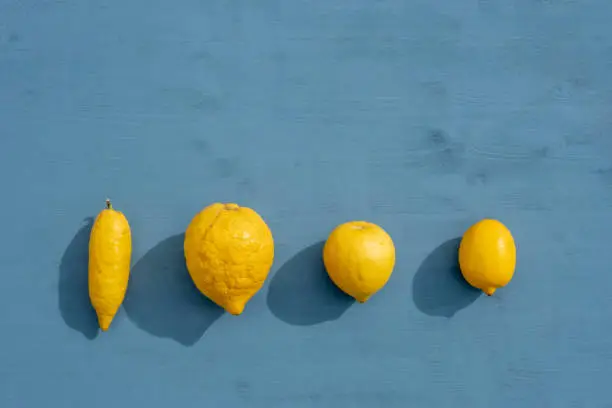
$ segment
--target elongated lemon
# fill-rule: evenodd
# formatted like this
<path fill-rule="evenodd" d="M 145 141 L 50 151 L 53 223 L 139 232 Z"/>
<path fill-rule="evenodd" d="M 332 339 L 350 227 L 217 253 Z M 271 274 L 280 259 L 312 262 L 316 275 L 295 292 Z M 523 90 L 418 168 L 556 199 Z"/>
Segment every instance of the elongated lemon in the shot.
<path fill-rule="evenodd" d="M 106 200 L 106 208 L 99 213 L 92 227 L 89 245 L 89 269 L 88 274 L 89 294 L 92 305 L 96 312 L 100 328 L 104 331 L 108 329 L 124 299 L 129 279 L 132 247 L 130 226 L 124 214 L 113 209 L 110 200 Z"/>

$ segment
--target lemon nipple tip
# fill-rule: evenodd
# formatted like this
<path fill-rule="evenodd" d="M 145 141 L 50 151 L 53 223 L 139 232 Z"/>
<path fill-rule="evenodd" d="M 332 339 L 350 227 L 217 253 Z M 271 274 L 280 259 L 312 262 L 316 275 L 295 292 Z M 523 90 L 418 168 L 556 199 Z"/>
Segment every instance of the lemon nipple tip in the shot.
<path fill-rule="evenodd" d="M 107 331 L 109 328 L 112 322 L 113 318 L 113 316 L 103 315 L 105 316 L 100 316 L 98 320 L 99 320 L 99 325 L 102 331 Z"/>
<path fill-rule="evenodd" d="M 489 288 L 484 288 L 483 291 L 487 296 L 491 296 L 495 293 L 496 289 L 495 287 L 487 287 Z"/>

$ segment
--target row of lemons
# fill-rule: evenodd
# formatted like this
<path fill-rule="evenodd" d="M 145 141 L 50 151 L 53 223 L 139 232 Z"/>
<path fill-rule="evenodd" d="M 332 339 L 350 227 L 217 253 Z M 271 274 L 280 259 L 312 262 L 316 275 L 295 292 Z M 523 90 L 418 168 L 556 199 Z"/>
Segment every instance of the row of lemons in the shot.
<path fill-rule="evenodd" d="M 188 271 L 196 287 L 207 297 L 232 315 L 240 315 L 248 302 L 263 286 L 274 261 L 274 242 L 272 233 L 262 217 L 253 209 L 232 204 L 214 203 L 201 210 L 191 221 L 185 233 L 184 254 Z M 387 284 L 395 265 L 395 246 L 390 236 L 378 225 L 364 221 L 351 221 L 337 226 L 331 233 L 325 243 L 322 255 L 325 267 L 330 278 L 343 292 L 363 303 Z M 108 199 L 105 207 L 97 216 L 91 231 L 89 246 L 89 297 L 98 317 L 99 326 L 103 331 L 107 330 L 124 299 L 129 280 L 132 248 L 131 229 L 124 214 L 114 209 Z M 470 227 L 463 236 L 459 248 L 459 265 L 463 276 L 467 282 L 490 296 L 499 288 L 507 285 L 513 276 L 516 262 L 516 247 L 511 233 L 500 221 L 484 218 Z"/>

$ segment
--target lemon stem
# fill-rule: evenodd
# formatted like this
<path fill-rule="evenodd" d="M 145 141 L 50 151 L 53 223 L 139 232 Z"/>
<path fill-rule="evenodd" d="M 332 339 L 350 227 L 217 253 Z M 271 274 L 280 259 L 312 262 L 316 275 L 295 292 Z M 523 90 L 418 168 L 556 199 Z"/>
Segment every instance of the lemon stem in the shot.
<path fill-rule="evenodd" d="M 112 210 L 112 205 L 110 199 L 107 199 L 105 200 L 106 206 L 107 209 Z"/>

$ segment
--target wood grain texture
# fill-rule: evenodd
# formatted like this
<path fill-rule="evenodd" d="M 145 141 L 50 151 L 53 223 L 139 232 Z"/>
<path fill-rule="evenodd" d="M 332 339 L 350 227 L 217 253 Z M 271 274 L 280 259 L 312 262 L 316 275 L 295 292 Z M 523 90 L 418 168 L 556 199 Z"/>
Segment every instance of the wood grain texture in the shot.
<path fill-rule="evenodd" d="M 612 6 L 609 1 L 471 0 L 458 2 L 402 1 L 145 1 L 0 0 L 0 170 L 3 175 L 3 233 L 0 237 L 3 294 L 0 298 L 0 404 L 3 408 L 56 407 L 407 407 L 468 407 L 603 408 L 612 406 L 607 386 L 612 372 L 610 241 L 612 198 L 612 29 Z M 236 202 L 256 209 L 269 224 L 276 240 L 276 258 L 270 279 L 238 319 L 222 313 L 197 293 L 188 280 L 181 253 L 182 235 L 193 214 L 214 201 Z M 397 266 L 388 286 L 364 305 L 350 303 L 325 279 L 320 258 L 321 243 L 336 225 L 355 218 L 378 223 L 392 235 L 397 249 Z M 129 219 L 133 234 L 133 273 L 127 297 L 109 332 L 99 335 L 87 295 L 87 241 L 90 218 L 99 212 L 108 196 Z M 512 283 L 489 299 L 473 292 L 457 275 L 454 247 L 467 226 L 484 217 L 499 217 L 513 231 L 518 249 L 518 268 Z"/>

